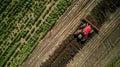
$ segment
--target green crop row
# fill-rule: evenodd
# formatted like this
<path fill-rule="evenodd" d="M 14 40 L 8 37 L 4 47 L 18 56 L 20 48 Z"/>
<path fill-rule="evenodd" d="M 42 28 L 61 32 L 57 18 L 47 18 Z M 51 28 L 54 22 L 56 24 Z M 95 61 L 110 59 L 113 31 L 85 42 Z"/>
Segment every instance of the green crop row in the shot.
<path fill-rule="evenodd" d="M 12 20 L 16 18 L 14 18 L 10 21 L 8 22 L 10 23 L 6 23 L 3 27 L 2 32 L 3 34 L 7 34 L 4 38 L 3 40 L 6 39 L 9 34 L 10 34 L 11 30 L 15 29 L 14 28 L 14 26 L 13 28 L 15 20 Z M 22 12 L 22 11 L 21 10 L 21 12 Z M 5 27 L 5 25 L 6 25 L 6 26 Z M 8 26 L 9 25 L 11 26 Z M 4 31 L 5 31 L 5 32 L 4 33 Z M 6 37 L 6 38 L 5 39 L 5 37 Z"/>
<path fill-rule="evenodd" d="M 39 1 L 29 0 L 21 0 L 23 1 L 17 0 L 13 0 L 15 1 L 11 1 L 6 7 L 7 8 L 3 10 L 0 15 L 0 34 L 0 67 L 6 66 L 9 67 L 16 67 L 23 63 L 27 58 L 28 56 L 33 50 L 39 42 L 47 33 L 52 27 L 55 23 L 57 19 L 61 16 L 70 4 L 71 4 L 72 0 L 60 0 L 60 1 L 56 7 L 54 9 L 48 16 L 46 16 L 47 12 L 49 12 L 48 9 L 52 9 L 51 8 L 56 5 L 52 5 L 46 8 L 46 4 L 53 4 L 53 2 L 57 2 L 59 0 L 51 1 L 53 0 L 48 1 L 46 0 L 38 2 Z M 42 20 L 38 18 L 40 18 L 41 17 L 41 18 L 48 17 L 46 18 L 48 19 Z M 28 14 L 33 13 L 33 16 L 30 15 Z M 43 17 L 40 16 L 43 14 L 44 17 Z M 5 0 L 3 0 L 4 3 Z"/>
<path fill-rule="evenodd" d="M 1 5 L 0 10 L 0 14 L 4 11 L 7 6 L 11 1 L 12 0 L 2 0 L 4 1 L 0 2 L 0 7 Z"/>
<path fill-rule="evenodd" d="M 16 50 L 14 48 L 17 46 L 13 45 L 15 41 L 15 39 L 16 39 L 16 41 L 21 38 L 20 37 L 17 37 L 15 38 L 12 43 L 6 46 L 6 49 L 4 49 L 4 53 L 1 54 L 0 57 L 1 57 L 0 62 L 2 62 L 0 63 L 0 66 L 3 66 L 4 64 L 7 61 L 7 58 L 9 58 L 11 54 L 11 51 Z M 2 29 L 3 31 L 2 31 L 2 34 L 4 30 L 6 29 L 5 33 L 4 34 L 6 33 L 8 36 L 11 31 L 10 29 L 15 29 L 12 26 L 13 26 L 12 23 L 14 24 L 15 21 L 11 18 L 10 19 L 12 19 L 12 21 L 9 22 L 9 23 L 6 22 L 6 25 L 8 25 L 11 24 L 11 26 L 8 26 L 8 28 L 7 27 L 5 27 L 5 25 L 3 26 L 4 29 Z M 25 6 L 25 5 L 28 5 L 28 3 L 26 2 L 27 3 L 21 2 L 24 3 L 24 4 L 20 4 Z M 15 14 L 16 12 L 14 12 Z M 10 31 L 9 33 L 8 31 Z M 4 59 L 2 59 L 3 57 Z M 25 8 L 24 9 L 22 8 L 24 10 Z M 16 9 L 17 12 L 17 9 Z M 6 36 L 4 38 L 7 39 L 5 38 Z M 25 5 L 24 4 L 25 4 Z M 21 11 L 22 12 L 22 11 Z M 13 13 L 13 12 L 12 12 Z M 5 27 L 5 28 L 4 27 Z M 7 33 L 6 32 L 7 32 Z M 8 33 L 8 34 L 7 34 Z M 23 35 L 23 34 L 22 34 Z M 17 39 L 16 38 L 17 38 Z"/>
<path fill-rule="evenodd" d="M 11 45 L 12 45 L 21 39 L 20 38 L 22 38 L 22 36 L 19 36 L 18 38 L 16 35 L 15 37 L 17 37 L 18 39 L 15 40 L 18 40 L 16 42 L 13 41 L 13 43 Z M 27 27 L 25 26 L 26 24 L 22 24 L 22 27 Z M 33 23 L 33 21 L 30 20 L 30 21 L 28 21 L 30 24 L 31 22 Z M 7 55 L 10 55 L 11 52 L 9 53 L 9 52 L 7 53 Z M 10 47 L 6 50 L 6 52 L 8 51 L 8 49 L 10 49 Z M 11 48 L 15 48 L 15 47 L 11 47 Z M 4 61 L 7 57 L 5 58 Z M 4 53 L 5 55 L 6 53 Z M 1 62 L 4 63 L 4 62 Z M 22 34 L 23 35 L 23 33 Z M 3 65 L 5 65 L 3 64 Z M 15 50 L 14 50 L 15 51 Z M 2 60 L 1 60 L 2 61 Z M 6 63 L 6 62 L 5 63 Z M 2 65 L 2 64 L 1 64 Z"/>
<path fill-rule="evenodd" d="M 120 54 L 110 65 L 109 67 L 117 67 L 118 64 L 120 64 Z"/>

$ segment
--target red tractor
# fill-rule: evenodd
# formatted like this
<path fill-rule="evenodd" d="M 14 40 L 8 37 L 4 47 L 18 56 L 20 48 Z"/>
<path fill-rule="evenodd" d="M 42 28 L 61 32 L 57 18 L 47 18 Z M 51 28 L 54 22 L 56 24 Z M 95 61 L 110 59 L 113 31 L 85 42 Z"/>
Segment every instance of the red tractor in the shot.
<path fill-rule="evenodd" d="M 79 30 L 78 30 L 74 33 L 74 37 L 78 39 L 76 40 L 81 43 L 84 43 L 95 31 L 98 32 L 99 32 L 100 28 L 98 27 L 92 22 L 87 18 L 85 18 L 84 17 L 83 22 L 81 25 Z"/>

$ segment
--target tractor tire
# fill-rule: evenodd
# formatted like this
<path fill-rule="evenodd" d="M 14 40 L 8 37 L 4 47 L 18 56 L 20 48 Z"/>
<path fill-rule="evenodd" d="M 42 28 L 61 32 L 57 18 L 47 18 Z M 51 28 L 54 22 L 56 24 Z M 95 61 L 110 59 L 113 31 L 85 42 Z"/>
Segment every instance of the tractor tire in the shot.
<path fill-rule="evenodd" d="M 91 30 L 89 34 L 93 34 L 94 32 L 94 30 Z"/>
<path fill-rule="evenodd" d="M 79 27 L 83 29 L 84 28 L 88 25 L 87 24 L 83 24 Z"/>
<path fill-rule="evenodd" d="M 78 34 L 75 33 L 73 34 L 75 39 L 76 38 L 78 37 Z"/>
<path fill-rule="evenodd" d="M 78 39 L 82 39 L 83 35 L 81 34 L 79 34 L 78 37 Z"/>

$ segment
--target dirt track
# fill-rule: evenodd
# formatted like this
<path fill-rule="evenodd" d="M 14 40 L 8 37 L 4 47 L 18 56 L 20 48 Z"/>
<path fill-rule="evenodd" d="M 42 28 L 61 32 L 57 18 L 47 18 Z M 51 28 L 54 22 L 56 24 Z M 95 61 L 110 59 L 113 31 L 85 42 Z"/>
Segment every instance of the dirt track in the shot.
<path fill-rule="evenodd" d="M 90 40 L 83 49 L 79 51 L 79 53 L 74 57 L 73 61 L 71 61 L 68 65 L 67 63 L 67 67 L 109 67 L 109 66 L 115 58 L 117 58 L 120 54 L 119 55 L 120 51 L 120 33 L 119 35 L 120 31 L 120 16 L 119 18 L 120 14 L 120 9 L 114 14 L 113 14 L 109 20 L 109 21 L 106 22 L 103 26 L 100 33 L 92 39 L 91 38 L 91 42 Z"/>
<path fill-rule="evenodd" d="M 80 23 L 80 19 L 89 13 L 94 6 L 100 2 L 100 0 L 96 0 L 95 2 L 95 0 L 91 1 L 87 0 L 84 1 L 80 0 L 76 0 L 68 9 L 64 14 L 64 15 L 60 17 L 60 18 L 53 28 L 40 43 L 29 57 L 23 64 L 22 67 L 40 67 L 41 63 L 45 61 L 45 60 L 49 58 L 49 55 L 53 55 L 52 54 L 55 50 L 56 49 L 57 49 L 62 42 L 63 41 L 71 34 L 76 30 L 81 22 Z M 91 66 L 90 66 L 90 62 L 91 64 L 92 66 L 95 62 L 97 63 L 93 65 L 96 67 L 100 62 L 102 65 L 102 61 L 100 60 L 94 61 L 94 60 L 93 56 L 94 57 L 92 54 L 100 55 L 95 53 L 99 53 L 100 52 L 93 53 L 96 49 L 101 50 L 99 49 L 98 49 L 102 42 L 106 42 L 106 39 L 109 35 L 106 33 L 111 33 L 112 35 L 111 31 L 115 31 L 113 30 L 117 28 L 115 27 L 118 27 L 120 19 L 118 18 L 120 15 L 118 10 L 118 13 L 113 14 L 107 22 L 108 23 L 104 24 L 101 30 L 102 30 L 99 35 L 95 35 L 94 38 L 89 41 L 83 49 L 79 51 L 79 53 L 75 56 L 73 61 L 72 61 L 66 66 L 69 67 L 93 67 Z M 109 45 L 106 45 L 106 49 L 110 48 L 108 47 L 107 46 Z M 100 57 L 97 58 L 104 58 L 104 56 Z M 110 60 L 107 61 L 109 61 L 113 59 L 112 57 Z M 115 48 L 111 48 L 111 49 L 115 49 L 116 47 Z M 90 60 L 89 62 L 90 57 L 91 59 L 91 61 Z M 92 45 L 92 46 L 90 45 L 91 43 Z M 92 60 L 93 60 L 93 62 L 91 62 Z M 105 62 L 104 59 L 103 62 Z M 104 55 L 106 54 L 105 52 Z M 117 23 L 118 21 L 118 25 Z M 112 39 L 111 37 L 110 39 Z M 108 51 L 110 51 L 109 49 Z M 113 52 L 115 52 L 114 50 Z M 103 66 L 105 66 L 104 64 Z M 114 26 L 111 26 L 112 25 Z M 119 50 L 118 51 L 119 53 Z"/>
<path fill-rule="evenodd" d="M 73 58 L 74 58 L 74 60 L 70 62 L 70 64 L 68 64 L 69 66 L 68 67 L 83 67 L 84 65 L 87 65 L 85 67 L 93 67 L 93 65 L 95 65 L 95 67 L 97 66 L 101 66 L 101 65 L 98 64 L 103 63 L 103 65 L 102 66 L 109 67 L 104 65 L 109 65 L 111 63 L 110 61 L 112 61 L 111 59 L 115 58 L 116 56 L 120 56 L 118 55 L 119 54 L 118 52 L 120 52 L 119 47 L 118 47 L 119 45 L 118 45 L 117 46 L 115 45 L 114 47 L 113 45 L 110 44 L 115 44 L 111 42 L 110 40 L 108 40 L 106 41 L 106 38 L 108 35 L 111 35 L 109 39 L 113 39 L 113 37 L 111 37 L 112 36 L 116 35 L 116 37 L 115 37 L 116 39 L 113 40 L 113 42 L 116 41 L 118 42 L 119 41 L 119 34 L 118 33 L 120 32 L 118 30 L 119 30 L 119 28 L 115 28 L 120 26 L 114 26 L 119 24 L 119 10 L 117 10 L 117 13 L 115 8 L 107 7 L 104 6 L 104 8 L 107 8 L 107 9 L 103 9 L 103 5 L 106 5 L 107 6 L 105 1 L 104 2 L 100 2 L 101 3 L 94 7 L 94 9 L 92 11 L 94 11 L 94 13 L 92 15 L 89 15 L 89 17 L 93 17 L 93 18 L 90 18 L 97 22 L 97 24 L 99 24 L 99 25 L 103 25 L 102 29 L 101 29 L 100 34 L 97 35 L 94 37 L 94 36 L 92 36 L 93 38 L 92 40 L 90 39 L 91 42 L 89 44 L 84 44 L 84 45 L 87 45 L 84 47 L 89 46 L 89 47 L 86 48 L 82 48 L 82 45 L 80 45 L 76 42 L 75 38 L 73 37 L 73 35 L 70 35 L 62 42 L 61 46 L 59 46 L 59 48 L 55 50 L 54 54 L 52 56 L 50 56 L 50 58 L 48 60 L 43 63 L 43 65 L 41 67 L 65 67 L 66 64 L 69 63 L 70 60 Z M 105 52 L 105 53 L 102 53 L 103 54 L 102 57 L 97 57 L 101 55 L 101 52 Z M 91 51 L 98 51 L 94 53 L 94 55 L 93 56 Z M 79 56 L 75 56 L 77 52 L 78 53 L 79 54 Z M 114 31 L 115 33 L 113 35 L 110 34 Z M 98 48 L 97 48 L 97 46 L 99 46 L 99 45 L 103 45 Z M 107 3 L 111 4 L 111 2 L 107 1 Z M 99 43 L 98 42 L 100 39 L 103 39 L 103 40 L 101 40 Z M 113 3 L 117 5 L 118 3 Z M 89 59 L 85 59 L 88 58 L 90 56 L 90 58 Z M 102 60 L 103 58 L 105 58 L 105 60 Z M 114 55 L 112 55 L 113 53 L 112 52 L 114 52 Z M 104 10 L 108 12 L 104 12 Z M 117 29 L 115 31 L 113 29 Z M 109 55 L 105 55 L 109 53 Z M 115 14 L 112 13 L 116 12 Z M 111 25 L 114 25 L 111 27 Z M 101 32 L 102 32 L 102 35 L 101 35 Z M 101 44 L 101 42 L 104 42 Z M 83 57 L 81 57 L 81 54 Z M 111 43 L 108 42 L 110 41 Z M 98 16 L 96 17 L 96 15 Z M 104 22 L 105 20 L 106 22 Z M 105 23 L 104 25 L 103 23 Z M 110 28 L 110 30 L 108 30 Z M 103 35 L 103 33 L 105 34 Z M 105 37 L 104 35 L 106 35 Z M 86 43 L 90 41 L 88 41 Z M 81 50 L 80 48 L 82 48 Z M 80 52 L 78 53 L 78 51 Z M 118 53 L 117 55 L 116 53 Z M 82 61 L 81 59 L 83 59 Z M 97 62 L 96 64 L 95 62 Z M 103 4 L 101 5 L 101 4 Z M 95 15 L 95 14 L 97 14 Z M 97 37 L 97 36 L 99 36 Z M 116 39 L 118 39 L 116 40 Z M 95 42 L 93 43 L 93 42 Z M 118 44 L 120 44 L 118 43 Z M 91 45 L 91 44 L 93 44 Z M 103 46 L 105 46 L 103 47 Z M 79 48 L 79 47 L 81 47 Z M 104 48 L 104 47 L 106 47 Z M 118 48 L 116 49 L 116 48 Z M 84 51 L 84 50 L 86 50 Z M 111 55 L 110 54 L 111 53 Z M 94 56 L 94 55 L 96 55 Z M 86 56 L 88 56 L 86 57 Z M 110 58 L 108 59 L 108 58 Z M 86 61 L 86 60 L 88 60 Z M 85 62 L 83 63 L 83 62 Z M 80 65 L 80 64 L 82 64 Z M 115 7 L 115 6 L 114 6 Z M 119 6 L 118 7 L 119 7 Z M 102 8 L 101 7 L 102 7 Z M 117 7 L 116 7 L 117 8 Z M 95 9 L 95 10 L 94 10 Z M 113 11 L 114 10 L 114 11 Z M 101 14 L 102 14 L 102 15 Z M 94 18 L 94 19 L 93 18 Z M 102 20 L 101 19 L 102 19 Z M 117 23 L 117 24 L 116 24 Z M 105 31 L 106 30 L 106 31 Z M 113 30 L 113 31 L 112 30 Z M 112 31 L 112 32 L 111 32 Z M 99 37 L 99 38 L 98 37 Z M 117 37 L 118 37 L 118 38 Z M 98 38 L 98 39 L 97 39 Z M 105 38 L 105 39 L 104 38 Z M 96 40 L 95 40 L 96 39 Z M 90 47 L 91 47 L 91 48 Z M 96 48 L 95 47 L 96 47 Z M 89 48 L 90 48 L 90 49 Z M 97 49 L 96 48 L 97 48 Z M 86 53 L 87 52 L 87 53 Z M 90 52 L 90 53 L 89 53 Z M 110 52 L 110 53 L 109 52 Z M 112 55 L 112 56 L 111 55 Z M 74 56 L 75 56 L 75 57 Z M 80 57 L 79 57 L 80 56 Z M 84 59 L 83 58 L 84 58 Z M 96 58 L 97 58 L 97 59 Z M 100 59 L 99 59 L 100 58 Z M 89 61 L 89 62 L 88 62 Z M 105 63 L 105 64 L 104 63 Z"/>
<path fill-rule="evenodd" d="M 56 48 L 56 46 L 57 48 L 59 44 L 60 45 L 63 40 L 65 40 L 66 37 L 70 34 L 74 32 L 77 27 L 78 27 L 80 23 L 80 19 L 88 13 L 89 13 L 89 11 L 101 0 L 95 0 L 91 1 L 87 0 L 84 1 L 80 0 L 76 0 L 68 9 L 64 14 L 64 15 L 60 17 L 60 18 L 56 24 L 53 28 L 40 43 L 32 53 L 27 60 L 23 63 L 22 67 L 39 67 L 42 62 L 48 58 L 49 58 L 49 56 Z"/>

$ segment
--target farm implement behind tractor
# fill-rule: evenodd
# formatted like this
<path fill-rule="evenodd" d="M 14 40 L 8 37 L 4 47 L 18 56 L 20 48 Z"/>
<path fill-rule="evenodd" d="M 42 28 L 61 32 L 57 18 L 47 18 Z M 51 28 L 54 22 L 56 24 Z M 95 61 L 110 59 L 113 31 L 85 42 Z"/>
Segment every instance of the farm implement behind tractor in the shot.
<path fill-rule="evenodd" d="M 86 17 L 83 19 L 82 18 L 82 22 L 79 29 L 74 33 L 74 38 L 77 38 L 77 42 L 82 43 L 82 44 L 85 43 L 86 40 L 89 39 L 90 36 L 94 33 L 98 33 L 100 29 L 101 28 L 96 25 L 96 24 Z"/>

